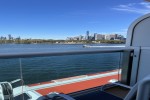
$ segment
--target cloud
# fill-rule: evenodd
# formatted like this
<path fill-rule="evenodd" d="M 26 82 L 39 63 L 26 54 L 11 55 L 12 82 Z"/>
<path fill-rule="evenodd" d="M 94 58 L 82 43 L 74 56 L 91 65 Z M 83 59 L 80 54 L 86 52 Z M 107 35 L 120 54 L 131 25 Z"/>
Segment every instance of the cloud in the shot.
<path fill-rule="evenodd" d="M 150 3 L 142 2 L 138 3 L 132 3 L 125 5 L 120 5 L 113 8 L 112 9 L 120 11 L 133 12 L 131 13 L 145 14 L 150 13 Z"/>

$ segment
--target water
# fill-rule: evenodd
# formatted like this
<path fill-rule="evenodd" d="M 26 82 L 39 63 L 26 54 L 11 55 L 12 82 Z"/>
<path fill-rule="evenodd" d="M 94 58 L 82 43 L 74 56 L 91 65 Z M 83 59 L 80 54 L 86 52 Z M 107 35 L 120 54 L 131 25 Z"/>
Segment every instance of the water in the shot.
<path fill-rule="evenodd" d="M 119 53 L 108 53 L 96 54 L 76 55 L 61 56 L 41 57 L 22 58 L 8 59 L 0 59 L 0 81 L 11 81 L 15 79 L 20 78 L 20 62 L 22 67 L 23 72 L 23 76 L 25 83 L 26 84 L 30 84 L 40 82 L 48 81 L 52 80 L 57 79 L 74 76 L 87 74 L 91 74 L 116 69 L 119 67 L 120 61 L 120 57 L 121 53 L 117 52 Z M 70 45 L 64 44 L 14 44 L 6 44 L 4 45 L 0 45 L 0 54 L 24 53 L 41 52 L 55 52 L 70 51 L 91 50 L 97 50 L 101 48 L 83 48 L 83 45 L 81 44 Z M 107 44 L 99 44 L 102 45 L 109 45 Z"/>

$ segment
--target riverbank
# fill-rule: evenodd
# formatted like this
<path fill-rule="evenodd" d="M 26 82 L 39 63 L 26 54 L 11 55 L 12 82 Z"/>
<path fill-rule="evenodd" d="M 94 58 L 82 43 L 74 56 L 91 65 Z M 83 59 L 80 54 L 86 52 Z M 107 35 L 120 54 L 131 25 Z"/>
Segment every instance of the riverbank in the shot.
<path fill-rule="evenodd" d="M 35 40 L 31 40 L 27 39 L 29 40 L 25 40 L 13 41 L 8 40 L 2 41 L 1 39 L 0 44 L 98 44 L 102 43 L 115 44 L 125 44 L 125 41 L 121 40 L 99 40 L 95 41 L 87 40 L 79 40 L 81 41 L 77 40 L 72 40 L 74 41 L 66 40 L 43 40 L 39 39 Z"/>

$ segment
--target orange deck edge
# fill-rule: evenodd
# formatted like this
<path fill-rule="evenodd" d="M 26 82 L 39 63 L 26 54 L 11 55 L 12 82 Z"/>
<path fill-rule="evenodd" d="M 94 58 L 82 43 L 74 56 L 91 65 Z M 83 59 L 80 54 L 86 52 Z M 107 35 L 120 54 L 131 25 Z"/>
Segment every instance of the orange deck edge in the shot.
<path fill-rule="evenodd" d="M 113 76 L 108 76 L 100 78 L 88 80 L 74 83 L 63 85 L 49 88 L 41 89 L 35 91 L 39 93 L 42 95 L 46 95 L 51 92 L 57 92 L 66 94 L 79 91 L 95 87 L 103 85 L 109 83 L 108 81 L 112 79 L 118 79 L 118 75 L 111 75 Z"/>
<path fill-rule="evenodd" d="M 32 87 L 32 86 L 44 85 L 44 84 L 50 84 L 50 83 L 54 83 L 53 79 L 52 81 L 47 81 L 47 82 L 40 82 L 41 83 L 29 84 L 28 86 L 30 87 Z M 98 75 L 98 74 L 105 74 L 105 73 L 114 72 L 118 70 L 105 71 L 106 72 L 94 73 L 94 74 L 87 74 L 87 76 L 94 76 L 94 75 Z M 74 77 L 69 77 L 69 78 L 74 78 Z M 67 78 L 63 78 L 62 80 Z M 77 77 L 77 76 L 74 76 Z M 56 80 L 56 81 L 58 81 Z M 59 80 L 59 79 L 58 79 Z M 61 80 L 61 79 L 60 80 Z"/>

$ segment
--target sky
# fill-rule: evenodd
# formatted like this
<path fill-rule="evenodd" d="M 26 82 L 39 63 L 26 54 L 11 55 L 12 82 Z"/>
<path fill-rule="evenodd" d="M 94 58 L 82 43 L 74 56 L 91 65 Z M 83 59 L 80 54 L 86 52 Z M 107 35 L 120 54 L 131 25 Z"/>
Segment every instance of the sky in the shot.
<path fill-rule="evenodd" d="M 8 34 L 10 34 L 14 37 L 16 37 L 20 36 L 21 38 L 52 39 L 66 39 L 66 37 L 71 37 L 81 35 L 85 35 L 87 30 L 90 31 L 91 34 L 96 33 L 110 34 L 113 33 L 121 34 L 125 36 L 126 36 L 127 30 L 129 26 L 133 21 L 141 16 L 150 12 L 150 3 L 146 2 L 142 0 L 0 0 L 0 36 L 8 36 Z"/>

